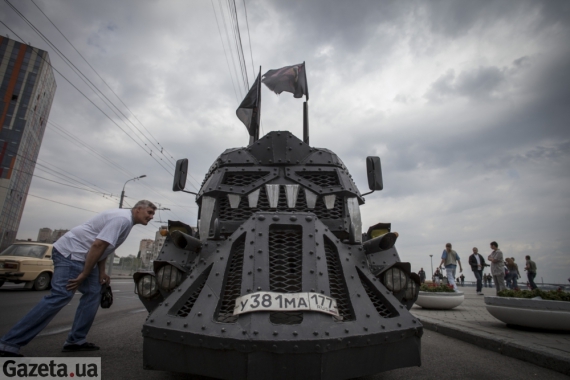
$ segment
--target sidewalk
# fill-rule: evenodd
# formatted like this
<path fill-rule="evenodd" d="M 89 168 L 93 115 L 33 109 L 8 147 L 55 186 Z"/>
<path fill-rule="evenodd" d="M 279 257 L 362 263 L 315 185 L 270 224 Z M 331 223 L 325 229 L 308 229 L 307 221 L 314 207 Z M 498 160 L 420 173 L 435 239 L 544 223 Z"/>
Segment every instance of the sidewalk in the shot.
<path fill-rule="evenodd" d="M 475 287 L 459 287 L 465 295 L 465 300 L 460 306 L 451 310 L 428 310 L 415 305 L 410 310 L 422 323 L 425 329 L 432 330 L 445 335 L 462 340 L 480 347 L 499 352 L 504 355 L 528 362 L 566 374 L 570 376 L 570 333 L 560 332 L 554 332 L 518 327 L 511 327 L 496 319 L 487 312 L 483 296 L 477 296 Z M 494 288 L 483 288 L 483 293 L 488 296 L 494 296 L 496 293 Z"/>

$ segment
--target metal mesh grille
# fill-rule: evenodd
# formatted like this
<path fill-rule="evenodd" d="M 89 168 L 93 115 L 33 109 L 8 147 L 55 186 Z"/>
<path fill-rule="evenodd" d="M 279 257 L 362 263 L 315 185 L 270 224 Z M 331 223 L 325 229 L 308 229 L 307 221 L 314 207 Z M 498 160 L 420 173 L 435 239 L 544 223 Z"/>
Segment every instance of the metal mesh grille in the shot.
<path fill-rule="evenodd" d="M 370 284 L 368 279 L 357 269 L 361 282 L 371 302 L 372 302 L 378 313 L 382 318 L 391 318 L 397 316 L 397 314 L 393 312 L 387 307 L 385 306 L 385 302 L 383 302 L 383 297 L 380 296 L 374 288 L 372 284 Z"/>
<path fill-rule="evenodd" d="M 329 239 L 325 237 L 325 251 L 329 281 L 330 295 L 336 300 L 339 313 L 342 321 L 353 321 L 355 318 L 351 303 L 348 295 L 347 288 L 342 269 L 342 267 L 336 247 Z"/>
<path fill-rule="evenodd" d="M 226 185 L 235 186 L 247 186 L 261 178 L 262 178 L 268 174 L 268 172 L 226 172 L 223 179 L 222 184 Z"/>
<path fill-rule="evenodd" d="M 337 173 L 334 171 L 330 172 L 296 172 L 297 175 L 309 181 L 318 186 L 325 187 L 329 187 L 341 185 L 340 184 Z"/>
<path fill-rule="evenodd" d="M 196 288 L 190 295 L 184 304 L 180 308 L 176 313 L 176 316 L 185 317 L 189 315 L 204 286 L 208 278 L 208 276 L 212 266 L 207 267 L 198 278 L 195 283 L 190 286 Z"/>
<path fill-rule="evenodd" d="M 223 288 L 217 315 L 215 316 L 216 321 L 224 323 L 233 323 L 237 321 L 238 316 L 233 314 L 236 299 L 241 295 L 242 272 L 244 251 L 245 247 L 245 234 L 233 244 L 229 264 L 226 273 L 226 281 Z"/>
<path fill-rule="evenodd" d="M 290 293 L 302 292 L 302 228 L 299 226 L 289 226 L 285 227 L 275 226 L 271 226 L 269 233 L 269 274 L 270 290 L 275 292 Z M 270 322 L 277 324 L 287 324 L 289 325 L 301 323 L 303 319 L 303 313 L 300 311 L 293 311 L 289 312 L 270 312 Z"/>
<path fill-rule="evenodd" d="M 314 209 L 309 209 L 306 202 L 304 189 L 300 188 L 298 194 L 297 200 L 295 209 L 287 207 L 287 200 L 284 188 L 280 188 L 278 207 L 270 209 L 265 186 L 261 186 L 257 207 L 255 208 L 249 208 L 249 204 L 247 196 L 242 196 L 240 203 L 238 208 L 232 209 L 226 196 L 224 195 L 219 198 L 218 207 L 218 214 L 220 221 L 242 221 L 248 219 L 254 213 L 260 211 L 274 211 L 307 212 L 313 212 L 320 219 L 333 219 L 337 220 L 343 218 L 343 198 L 338 195 L 335 199 L 335 203 L 333 209 L 327 209 L 321 196 L 317 201 Z"/>

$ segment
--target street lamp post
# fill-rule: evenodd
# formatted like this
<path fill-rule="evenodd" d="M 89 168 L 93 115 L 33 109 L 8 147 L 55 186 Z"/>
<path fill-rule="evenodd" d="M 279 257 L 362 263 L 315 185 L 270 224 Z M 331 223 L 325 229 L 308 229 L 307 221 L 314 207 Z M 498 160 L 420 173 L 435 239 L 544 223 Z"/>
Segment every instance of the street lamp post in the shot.
<path fill-rule="evenodd" d="M 143 175 L 127 180 L 124 185 L 122 190 L 120 199 L 119 208 L 122 208 L 125 192 L 125 187 L 128 182 L 146 177 L 146 175 Z M 109 257 L 108 259 L 110 260 L 109 267 L 108 275 L 111 276 L 114 263 L 114 258 L 115 256 L 114 251 Z"/>
<path fill-rule="evenodd" d="M 145 175 L 141 175 L 141 176 L 130 179 L 126 181 L 124 185 L 122 190 L 120 199 L 119 208 L 122 208 L 123 204 L 124 197 L 125 193 L 125 187 L 128 182 L 139 179 L 144 178 L 147 176 Z"/>
<path fill-rule="evenodd" d="M 433 281 L 433 258 L 432 260 L 433 255 L 431 253 L 430 255 L 431 267 L 432 281 Z"/>

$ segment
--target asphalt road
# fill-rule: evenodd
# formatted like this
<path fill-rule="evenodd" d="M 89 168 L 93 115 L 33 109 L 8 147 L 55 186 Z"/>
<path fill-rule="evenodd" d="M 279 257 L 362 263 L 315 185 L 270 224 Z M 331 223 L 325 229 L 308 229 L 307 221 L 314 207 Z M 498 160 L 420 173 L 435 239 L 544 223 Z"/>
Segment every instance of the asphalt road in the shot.
<path fill-rule="evenodd" d="M 61 311 L 40 335 L 21 351 L 25 356 L 93 356 L 102 358 L 102 379 L 158 379 L 166 380 L 189 379 L 202 380 L 206 378 L 156 371 L 147 371 L 142 369 L 142 337 L 140 331 L 147 315 L 146 311 L 133 291 L 133 282 L 128 280 L 114 280 L 112 284 L 115 300 L 111 309 L 100 309 L 89 336 L 89 340 L 101 346 L 101 351 L 81 353 L 61 353 L 60 350 L 69 330 L 80 295 L 76 296 L 72 302 Z M 569 379 L 562 374 L 492 352 L 424 329 L 422 341 L 422 366 L 399 369 L 361 378 L 360 380 L 401 379 L 409 380 L 411 378 L 436 379 L 447 378 L 501 380 L 514 378 L 518 380 L 533 379 Z M 21 289 L 22 286 L 6 284 L 0 290 L 0 337 L 48 292 L 38 292 Z"/>

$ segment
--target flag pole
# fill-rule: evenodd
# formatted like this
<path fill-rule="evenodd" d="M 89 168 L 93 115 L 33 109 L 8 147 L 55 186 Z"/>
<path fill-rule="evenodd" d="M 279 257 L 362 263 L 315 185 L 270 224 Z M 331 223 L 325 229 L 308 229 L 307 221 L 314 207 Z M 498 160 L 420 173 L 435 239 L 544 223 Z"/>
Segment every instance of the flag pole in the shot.
<path fill-rule="evenodd" d="M 258 82 L 258 105 L 259 121 L 255 135 L 255 141 L 259 140 L 259 133 L 261 126 L 261 75 L 260 77 L 261 71 L 261 65 L 260 65 L 258 77 L 260 79 Z"/>
<path fill-rule="evenodd" d="M 309 99 L 308 95 L 307 74 L 306 66 L 305 65 L 305 60 L 303 63 L 304 74 L 305 78 L 306 100 L 303 104 L 303 141 L 307 144 L 309 144 L 309 128 L 308 107 L 308 101 Z"/>

